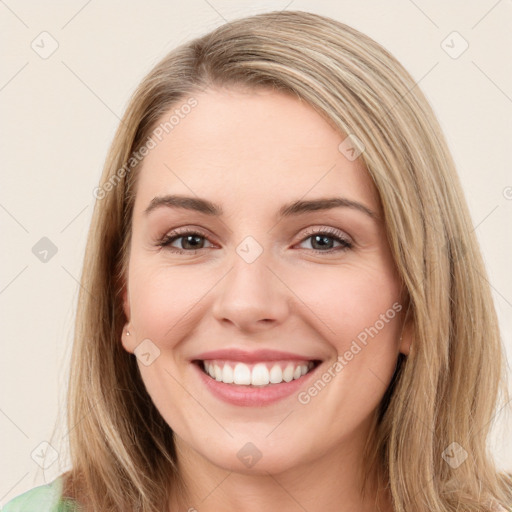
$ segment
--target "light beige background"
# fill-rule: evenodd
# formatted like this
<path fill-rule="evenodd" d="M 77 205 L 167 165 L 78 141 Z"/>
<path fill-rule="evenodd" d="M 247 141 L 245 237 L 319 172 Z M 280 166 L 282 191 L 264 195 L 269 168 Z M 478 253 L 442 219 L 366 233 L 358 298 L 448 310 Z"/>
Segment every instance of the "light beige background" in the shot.
<path fill-rule="evenodd" d="M 0 219 L 2 234 L 0 277 L 0 305 L 2 313 L 1 389 L 0 402 L 1 453 L 0 504 L 34 486 L 48 482 L 67 468 L 63 408 L 79 277 L 87 230 L 94 202 L 92 191 L 96 185 L 110 141 L 129 97 L 140 80 L 161 57 L 180 43 L 235 18 L 269 10 L 304 10 L 331 16 L 368 34 L 392 52 L 416 79 L 438 115 L 459 170 L 487 266 L 509 359 L 512 351 L 512 174 L 510 153 L 512 138 L 512 0 L 454 1 L 399 0 L 385 1 L 240 1 L 230 0 L 146 1 L 91 1 L 43 2 L 8 0 L 0 2 L 2 50 L 0 71 L 1 157 Z M 497 416 L 497 426 L 491 447 L 500 466 L 512 471 L 511 420 L 501 411 Z M 37 462 L 60 414 L 61 420 L 55 462 L 43 472 Z M 59 251 L 44 264 L 32 252 L 32 248 L 42 237 L 49 237 Z M 457 31 L 470 47 L 456 59 L 445 52 L 458 53 L 464 41 L 451 32 Z M 53 38 L 59 46 L 47 59 L 39 55 L 50 50 Z"/>

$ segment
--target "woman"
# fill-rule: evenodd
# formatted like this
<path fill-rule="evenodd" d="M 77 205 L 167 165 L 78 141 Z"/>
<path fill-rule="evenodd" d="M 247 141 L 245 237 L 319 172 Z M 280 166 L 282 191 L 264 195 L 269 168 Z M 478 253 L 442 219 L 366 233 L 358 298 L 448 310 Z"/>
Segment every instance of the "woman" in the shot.
<path fill-rule="evenodd" d="M 407 72 L 388 52 L 362 33 L 333 20 L 306 12 L 274 12 L 237 20 L 172 51 L 142 82 L 132 99 L 113 142 L 99 187 L 84 263 L 68 400 L 72 469 L 48 485 L 30 491 L 5 507 L 10 512 L 47 496 L 49 503 L 95 511 L 229 510 L 488 511 L 512 507 L 512 477 L 497 472 L 485 446 L 503 379 L 499 331 L 483 264 L 453 162 L 432 109 Z"/>

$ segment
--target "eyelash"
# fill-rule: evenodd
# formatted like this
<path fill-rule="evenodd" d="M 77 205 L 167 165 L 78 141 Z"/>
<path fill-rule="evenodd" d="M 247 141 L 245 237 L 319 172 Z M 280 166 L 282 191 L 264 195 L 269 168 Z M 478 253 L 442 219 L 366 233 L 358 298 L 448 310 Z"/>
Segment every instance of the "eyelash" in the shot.
<path fill-rule="evenodd" d="M 306 249 L 317 253 L 326 254 L 331 254 L 335 252 L 343 252 L 353 248 L 353 244 L 348 239 L 341 235 L 339 231 L 332 228 L 315 228 L 305 233 L 304 238 L 298 243 L 302 243 L 313 236 L 318 235 L 324 235 L 342 244 L 342 246 L 337 248 L 333 248 L 325 251 L 316 249 Z M 179 249 L 170 246 L 171 243 L 180 238 L 187 236 L 198 236 L 207 239 L 209 238 L 207 236 L 199 231 L 185 229 L 184 231 L 176 230 L 166 235 L 155 244 L 173 253 L 182 254 L 187 253 L 192 255 L 205 248 L 189 250 Z"/>

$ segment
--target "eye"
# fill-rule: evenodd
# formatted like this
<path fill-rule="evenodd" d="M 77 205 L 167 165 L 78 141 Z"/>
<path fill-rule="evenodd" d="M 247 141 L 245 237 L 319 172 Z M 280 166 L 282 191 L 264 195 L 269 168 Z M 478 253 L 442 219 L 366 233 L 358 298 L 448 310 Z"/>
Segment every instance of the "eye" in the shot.
<path fill-rule="evenodd" d="M 204 248 L 204 241 L 206 237 L 204 234 L 197 231 L 185 230 L 181 232 L 175 231 L 164 236 L 157 244 L 158 246 L 163 247 L 172 252 L 179 253 L 184 253 L 186 252 L 194 254 L 196 251 Z M 173 245 L 177 240 L 181 248 L 177 247 Z M 202 238 L 203 242 L 200 242 Z"/>
<path fill-rule="evenodd" d="M 306 237 L 302 239 L 301 244 L 311 239 L 311 250 L 317 253 L 328 253 L 345 251 L 354 247 L 347 235 L 333 228 L 315 228 L 306 233 Z M 187 253 L 194 254 L 199 250 L 204 249 L 204 243 L 207 238 L 207 236 L 199 231 L 189 230 L 180 231 L 176 230 L 164 236 L 164 237 L 157 242 L 157 246 L 164 247 L 171 252 L 181 254 Z M 182 247 L 177 247 L 173 244 L 177 243 Z M 334 243 L 338 243 L 338 247 L 333 247 Z"/>
<path fill-rule="evenodd" d="M 332 228 L 315 228 L 307 232 L 307 236 L 303 239 L 301 243 L 311 239 L 311 246 L 312 250 L 318 253 L 327 253 L 343 251 L 350 249 L 354 246 L 347 236 L 340 231 Z M 336 241 L 340 245 L 336 248 L 332 246 Z"/>

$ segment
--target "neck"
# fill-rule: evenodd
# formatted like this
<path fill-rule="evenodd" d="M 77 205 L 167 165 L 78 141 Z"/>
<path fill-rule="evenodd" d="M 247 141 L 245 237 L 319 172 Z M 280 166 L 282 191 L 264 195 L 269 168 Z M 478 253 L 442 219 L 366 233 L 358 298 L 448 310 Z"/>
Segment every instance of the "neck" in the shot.
<path fill-rule="evenodd" d="M 213 464 L 176 437 L 178 457 L 178 468 L 186 489 L 185 495 L 171 499 L 171 511 L 187 511 L 216 512 L 220 510 L 239 510 L 243 512 L 255 512 L 263 510 L 269 512 L 322 510 L 324 512 L 392 512 L 391 500 L 388 491 L 377 488 L 378 473 L 374 472 L 366 483 L 364 496 L 361 492 L 363 485 L 362 446 L 341 447 L 299 466 L 273 473 L 262 471 L 257 474 L 245 474 L 227 470 Z"/>

